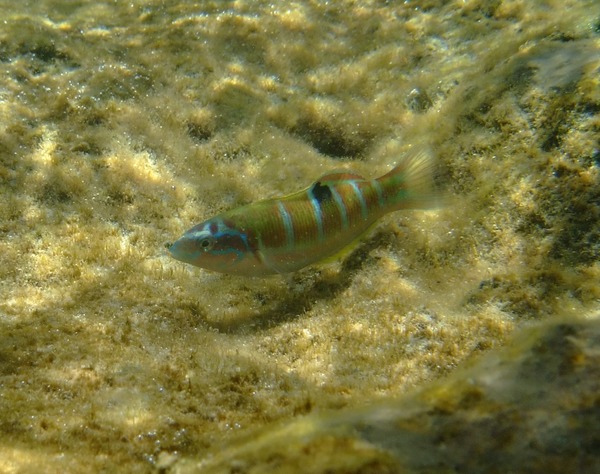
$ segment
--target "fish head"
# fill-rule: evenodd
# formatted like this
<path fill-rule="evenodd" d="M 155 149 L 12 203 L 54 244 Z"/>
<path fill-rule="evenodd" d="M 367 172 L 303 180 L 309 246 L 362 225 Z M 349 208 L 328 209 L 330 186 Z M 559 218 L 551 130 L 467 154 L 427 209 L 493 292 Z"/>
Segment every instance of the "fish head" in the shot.
<path fill-rule="evenodd" d="M 254 264 L 254 253 L 250 246 L 247 232 L 222 218 L 213 218 L 193 227 L 187 231 L 175 242 L 168 249 L 171 255 L 177 260 L 209 270 L 225 273 L 238 274 L 244 274 L 245 267 Z"/>

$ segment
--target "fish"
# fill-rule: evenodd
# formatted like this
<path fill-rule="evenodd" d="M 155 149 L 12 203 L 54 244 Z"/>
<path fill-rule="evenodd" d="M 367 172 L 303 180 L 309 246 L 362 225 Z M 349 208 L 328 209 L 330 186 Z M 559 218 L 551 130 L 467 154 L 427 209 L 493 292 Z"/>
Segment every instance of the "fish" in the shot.
<path fill-rule="evenodd" d="M 331 258 L 358 240 L 386 214 L 405 209 L 429 209 L 436 206 L 440 196 L 433 186 L 434 161 L 428 147 L 420 146 L 413 149 L 388 173 L 378 178 L 368 179 L 348 171 L 335 171 L 322 176 L 306 188 L 290 195 L 262 200 L 229 210 L 192 227 L 171 245 L 167 247 L 172 257 L 180 261 L 212 271 L 249 277 L 258 277 L 295 272 L 305 267 Z"/>

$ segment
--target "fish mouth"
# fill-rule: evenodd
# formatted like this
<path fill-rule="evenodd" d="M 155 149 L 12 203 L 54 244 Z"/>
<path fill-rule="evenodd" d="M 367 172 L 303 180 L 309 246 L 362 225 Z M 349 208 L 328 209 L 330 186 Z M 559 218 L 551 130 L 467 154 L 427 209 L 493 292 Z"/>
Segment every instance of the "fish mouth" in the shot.
<path fill-rule="evenodd" d="M 181 257 L 182 257 L 182 252 L 181 245 L 177 245 L 180 241 L 178 240 L 174 242 L 166 242 L 164 245 L 165 248 L 170 255 L 172 257 L 178 260 L 183 261 Z"/>
<path fill-rule="evenodd" d="M 195 264 L 193 263 L 198 257 L 198 251 L 191 244 L 190 240 L 184 236 L 172 243 L 165 245 L 169 253 L 173 258 L 182 262 L 186 263 Z"/>
<path fill-rule="evenodd" d="M 179 240 L 174 241 L 176 242 L 166 242 L 165 247 L 170 254 L 175 257 L 175 256 L 178 252 L 178 247 L 181 245 L 178 245 Z M 179 252 L 181 249 L 179 248 Z"/>
<path fill-rule="evenodd" d="M 174 248 L 177 241 L 173 242 L 169 242 L 171 241 L 164 243 L 164 247 L 170 255 L 171 256 L 175 258 L 176 258 L 175 253 L 176 253 L 176 249 Z"/>

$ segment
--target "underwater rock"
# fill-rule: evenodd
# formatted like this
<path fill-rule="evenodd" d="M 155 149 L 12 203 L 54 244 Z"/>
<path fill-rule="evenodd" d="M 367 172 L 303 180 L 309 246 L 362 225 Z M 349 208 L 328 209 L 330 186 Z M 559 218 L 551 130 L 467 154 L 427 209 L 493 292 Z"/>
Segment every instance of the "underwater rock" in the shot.
<path fill-rule="evenodd" d="M 391 472 L 600 472 L 600 320 L 584 321 L 554 321 L 524 330 L 508 347 L 488 354 L 470 365 L 403 398 L 357 410 L 349 410 L 330 415 L 314 414 L 253 434 L 200 460 L 182 459 L 171 467 L 173 473 L 253 472 L 320 473 Z"/>

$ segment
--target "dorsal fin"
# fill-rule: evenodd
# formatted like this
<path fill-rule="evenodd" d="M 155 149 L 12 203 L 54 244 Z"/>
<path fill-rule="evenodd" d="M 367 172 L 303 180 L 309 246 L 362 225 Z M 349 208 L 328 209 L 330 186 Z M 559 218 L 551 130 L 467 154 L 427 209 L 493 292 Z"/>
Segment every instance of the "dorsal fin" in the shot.
<path fill-rule="evenodd" d="M 333 182 L 351 180 L 364 180 L 364 178 L 360 175 L 345 171 L 335 171 L 324 175 L 319 178 L 316 182 Z"/>

